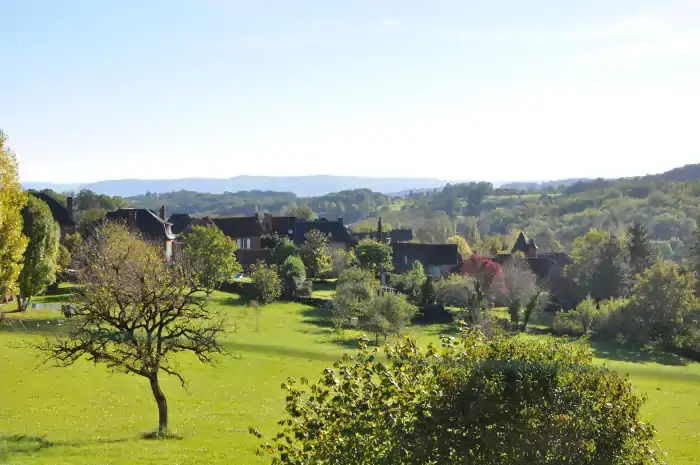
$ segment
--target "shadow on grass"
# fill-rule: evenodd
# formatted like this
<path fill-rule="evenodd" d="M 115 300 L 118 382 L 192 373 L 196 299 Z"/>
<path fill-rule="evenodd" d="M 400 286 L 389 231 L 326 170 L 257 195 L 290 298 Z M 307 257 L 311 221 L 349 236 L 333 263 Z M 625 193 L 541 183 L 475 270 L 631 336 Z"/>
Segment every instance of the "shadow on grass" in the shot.
<path fill-rule="evenodd" d="M 22 333 L 44 335 L 52 335 L 65 333 L 67 331 L 66 320 L 50 319 L 36 317 L 24 318 L 20 316 L 17 316 L 6 319 L 0 323 L 0 332 L 11 333 Z"/>
<path fill-rule="evenodd" d="M 307 324 L 311 324 L 319 327 L 326 328 L 333 328 L 333 323 L 330 312 L 326 309 L 318 307 L 306 307 L 300 312 L 303 318 L 302 322 Z"/>
<path fill-rule="evenodd" d="M 292 346 L 281 346 L 233 342 L 223 342 L 224 347 L 235 356 L 242 355 L 239 353 L 253 353 L 278 357 L 284 358 L 289 357 L 311 360 L 329 362 L 336 362 L 340 357 L 336 354 L 330 354 L 321 350 L 317 351 L 299 349 Z"/>
<path fill-rule="evenodd" d="M 688 360 L 676 354 L 665 352 L 660 350 L 621 345 L 615 343 L 595 341 L 588 341 L 592 349 L 594 354 L 597 358 L 615 361 L 620 361 L 636 363 L 655 363 L 672 366 L 683 366 L 689 364 Z"/>
<path fill-rule="evenodd" d="M 165 432 L 167 433 L 161 433 L 157 431 L 153 431 L 155 432 L 151 432 L 143 433 L 140 437 L 144 440 L 181 440 L 185 439 L 181 436 L 173 433 Z"/>
<path fill-rule="evenodd" d="M 133 439 L 128 438 L 110 439 L 103 439 L 79 441 L 55 441 L 49 440 L 44 436 L 20 435 L 0 435 L 0 462 L 8 462 L 13 456 L 24 455 L 34 455 L 44 450 L 54 447 L 78 447 L 90 444 L 106 444 L 127 442 Z"/>

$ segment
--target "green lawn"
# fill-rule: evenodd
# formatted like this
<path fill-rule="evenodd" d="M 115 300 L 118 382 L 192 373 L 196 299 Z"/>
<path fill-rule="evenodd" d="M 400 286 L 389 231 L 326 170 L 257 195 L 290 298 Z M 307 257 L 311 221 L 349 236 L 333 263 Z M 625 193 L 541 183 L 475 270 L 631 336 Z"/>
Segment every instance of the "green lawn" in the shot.
<path fill-rule="evenodd" d="M 249 426 L 255 426 L 265 433 L 275 432 L 275 422 L 283 417 L 284 393 L 279 386 L 287 376 L 319 378 L 322 370 L 347 351 L 357 333 L 349 331 L 340 336 L 336 335 L 318 310 L 291 303 L 276 304 L 261 308 L 257 326 L 254 312 L 238 305 L 235 296 L 216 293 L 215 304 L 230 317 L 231 327 L 224 344 L 232 355 L 221 359 L 218 367 L 204 367 L 188 357 L 181 362 L 190 383 L 185 392 L 174 379 L 165 379 L 164 388 L 169 401 L 171 429 L 183 439 L 162 441 L 144 440 L 139 436 L 154 430 L 157 424 L 157 413 L 147 382 L 134 376 L 108 373 L 104 368 L 82 363 L 65 370 L 40 366 L 35 353 L 25 345 L 40 340 L 41 335 L 62 330 L 59 312 L 31 310 L 22 316 L 24 325 L 0 325 L 0 463 L 23 464 L 243 464 L 262 463 L 252 452 L 258 441 L 247 432 Z M 668 453 L 670 464 L 696 464 L 700 455 L 700 440 L 696 432 L 700 426 L 700 364 L 685 364 L 677 358 L 624 351 L 614 346 L 596 346 L 596 354 L 620 371 L 629 372 L 633 383 L 650 397 L 643 414 L 657 425 L 662 446 Z M 445 327 L 431 326 L 411 329 L 420 342 L 434 341 Z M 45 299 L 55 302 L 61 299 L 53 296 Z"/>

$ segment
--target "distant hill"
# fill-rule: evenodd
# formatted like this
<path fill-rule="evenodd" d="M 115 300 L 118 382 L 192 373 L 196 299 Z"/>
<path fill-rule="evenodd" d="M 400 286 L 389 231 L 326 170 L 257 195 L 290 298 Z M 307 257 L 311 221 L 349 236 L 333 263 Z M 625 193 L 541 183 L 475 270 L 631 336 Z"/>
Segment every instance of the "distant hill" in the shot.
<path fill-rule="evenodd" d="M 403 178 L 316 175 L 312 176 L 239 176 L 225 179 L 195 178 L 172 180 L 149 180 L 129 179 L 61 186 L 49 183 L 23 183 L 26 189 L 51 189 L 57 192 L 63 192 L 71 190 L 89 189 L 97 193 L 113 196 L 132 197 L 149 193 L 165 193 L 183 190 L 215 194 L 222 194 L 226 192 L 255 191 L 293 192 L 300 197 L 309 197 L 320 196 L 333 192 L 363 188 L 378 192 L 386 193 L 406 191 L 413 189 L 431 189 L 444 186 L 448 181 L 431 178 Z"/>
<path fill-rule="evenodd" d="M 700 181 L 700 163 L 698 164 L 690 164 L 664 172 L 659 174 L 646 176 L 645 179 L 653 179 L 667 181 L 672 181 L 691 182 Z"/>

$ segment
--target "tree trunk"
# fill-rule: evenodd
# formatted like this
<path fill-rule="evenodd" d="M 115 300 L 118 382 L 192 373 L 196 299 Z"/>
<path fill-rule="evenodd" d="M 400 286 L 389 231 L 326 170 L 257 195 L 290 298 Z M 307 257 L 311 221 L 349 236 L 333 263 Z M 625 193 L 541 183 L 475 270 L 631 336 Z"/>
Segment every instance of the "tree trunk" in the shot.
<path fill-rule="evenodd" d="M 158 407 L 158 415 L 159 419 L 158 434 L 163 435 L 167 431 L 168 423 L 168 414 L 167 401 L 160 387 L 159 382 L 157 375 L 150 379 L 150 383 L 152 391 Z"/>

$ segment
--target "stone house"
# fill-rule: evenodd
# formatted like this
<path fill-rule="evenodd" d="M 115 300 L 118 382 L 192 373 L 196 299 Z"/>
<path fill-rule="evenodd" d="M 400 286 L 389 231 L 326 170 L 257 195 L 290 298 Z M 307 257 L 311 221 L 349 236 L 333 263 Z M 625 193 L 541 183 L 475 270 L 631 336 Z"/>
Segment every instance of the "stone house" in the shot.
<path fill-rule="evenodd" d="M 392 251 L 392 263 L 394 267 L 394 271 L 398 273 L 407 271 L 412 268 L 414 261 L 418 261 L 423 265 L 426 275 L 434 277 L 445 276 L 456 271 L 459 266 L 461 261 L 456 244 L 427 244 L 403 242 L 391 243 Z"/>

